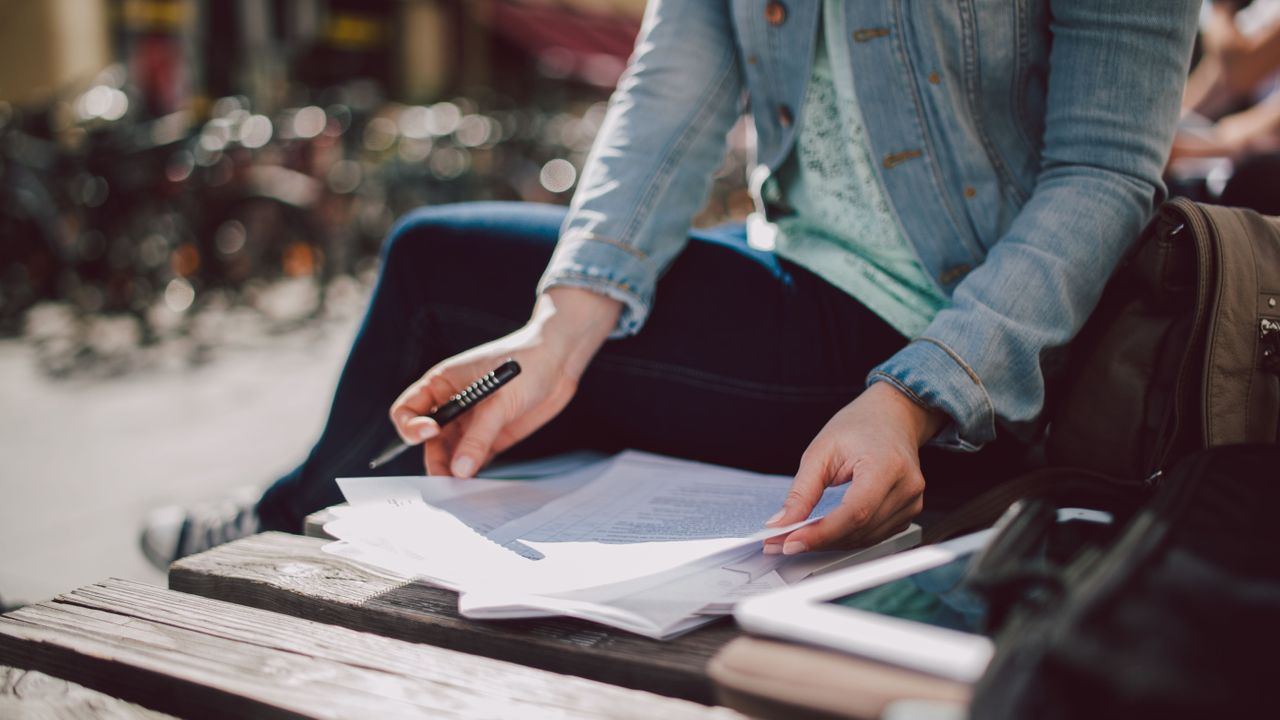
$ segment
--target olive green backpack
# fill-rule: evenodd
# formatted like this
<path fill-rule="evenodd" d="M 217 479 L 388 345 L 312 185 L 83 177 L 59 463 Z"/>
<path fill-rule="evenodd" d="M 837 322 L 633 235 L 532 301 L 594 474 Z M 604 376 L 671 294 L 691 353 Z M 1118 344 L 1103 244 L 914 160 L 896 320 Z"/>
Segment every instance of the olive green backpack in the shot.
<path fill-rule="evenodd" d="M 1072 346 L 1068 369 L 1048 409 L 1049 425 L 1046 453 L 1050 465 L 1086 468 L 1119 479 L 1145 479 L 1160 474 L 1179 458 L 1199 449 L 1238 443 L 1277 443 L 1280 429 L 1280 218 L 1266 217 L 1250 210 L 1203 205 L 1182 198 L 1166 202 L 1109 283 L 1100 304 Z"/>

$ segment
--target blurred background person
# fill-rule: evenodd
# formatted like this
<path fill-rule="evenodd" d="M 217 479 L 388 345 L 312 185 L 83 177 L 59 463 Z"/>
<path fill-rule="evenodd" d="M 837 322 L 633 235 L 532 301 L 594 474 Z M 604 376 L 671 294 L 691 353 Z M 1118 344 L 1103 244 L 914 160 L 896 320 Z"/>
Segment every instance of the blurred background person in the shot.
<path fill-rule="evenodd" d="M 1280 176 L 1280 2 L 1273 0 L 1209 0 L 1203 9 L 1200 36 L 1200 57 L 1189 77 L 1183 101 L 1183 117 L 1172 149 L 1171 166 L 1175 184 L 1194 197 L 1234 206 L 1245 206 L 1269 214 L 1280 214 L 1280 193 L 1274 191 Z"/>

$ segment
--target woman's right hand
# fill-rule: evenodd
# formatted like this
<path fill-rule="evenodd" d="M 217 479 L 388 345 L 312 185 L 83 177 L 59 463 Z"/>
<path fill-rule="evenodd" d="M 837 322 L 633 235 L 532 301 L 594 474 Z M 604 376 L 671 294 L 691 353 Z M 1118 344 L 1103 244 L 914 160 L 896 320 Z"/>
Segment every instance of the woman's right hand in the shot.
<path fill-rule="evenodd" d="M 424 442 L 424 463 L 427 473 L 471 477 L 496 454 L 519 442 L 556 416 L 570 402 L 584 369 L 614 327 L 622 307 L 618 301 L 578 288 L 554 287 L 539 296 L 530 321 L 520 330 L 452 357 L 431 368 L 398 397 L 390 409 L 391 420 L 402 439 L 409 443 Z M 509 358 L 519 362 L 522 374 L 443 429 L 425 415 Z"/>

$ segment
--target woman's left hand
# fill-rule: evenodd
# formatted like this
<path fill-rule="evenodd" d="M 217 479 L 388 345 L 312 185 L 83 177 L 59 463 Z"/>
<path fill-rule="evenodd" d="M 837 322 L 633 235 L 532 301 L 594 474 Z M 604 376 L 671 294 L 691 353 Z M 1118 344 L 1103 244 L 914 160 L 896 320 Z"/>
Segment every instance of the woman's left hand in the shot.
<path fill-rule="evenodd" d="M 850 483 L 839 506 L 819 521 L 765 542 L 765 554 L 795 554 L 812 550 L 853 548 L 877 543 L 906 528 L 923 507 L 924 479 L 920 471 L 919 448 L 939 430 L 946 416 L 919 406 L 886 382 L 872 384 L 860 396 L 833 416 L 806 449 L 782 510 L 765 524 L 772 528 L 806 519 L 827 487 Z"/>

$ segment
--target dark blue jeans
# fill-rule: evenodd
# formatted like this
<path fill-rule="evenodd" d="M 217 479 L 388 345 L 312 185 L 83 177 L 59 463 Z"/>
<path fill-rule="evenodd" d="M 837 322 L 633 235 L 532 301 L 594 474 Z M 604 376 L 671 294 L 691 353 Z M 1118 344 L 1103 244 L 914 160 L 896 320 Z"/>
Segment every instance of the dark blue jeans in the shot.
<path fill-rule="evenodd" d="M 644 328 L 635 337 L 607 342 L 584 374 L 574 399 L 555 420 L 507 452 L 505 458 L 530 457 L 581 448 L 610 452 L 630 448 L 772 473 L 793 473 L 807 444 L 833 414 L 859 394 L 868 371 L 907 341 L 862 304 L 803 268 L 747 246 L 741 226 L 693 232 L 688 246 L 659 281 L 654 307 Z M 381 275 L 362 326 L 341 375 L 325 430 L 303 464 L 268 488 L 258 507 L 264 528 L 298 532 L 307 514 L 342 500 L 333 478 L 368 475 L 367 462 L 395 438 L 387 409 L 400 392 L 436 362 L 518 329 L 529 317 L 538 280 L 551 255 L 564 214 L 562 207 L 514 203 L 473 203 L 422 209 L 405 217 L 385 242 Z M 387 475 L 422 474 L 421 453 L 409 452 L 379 470 Z"/>

